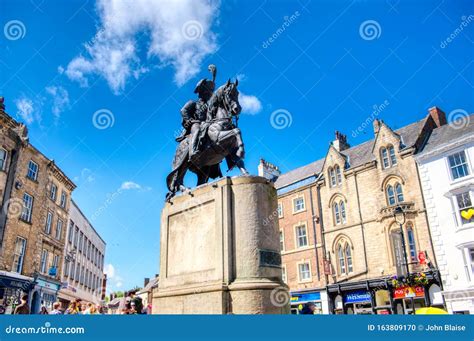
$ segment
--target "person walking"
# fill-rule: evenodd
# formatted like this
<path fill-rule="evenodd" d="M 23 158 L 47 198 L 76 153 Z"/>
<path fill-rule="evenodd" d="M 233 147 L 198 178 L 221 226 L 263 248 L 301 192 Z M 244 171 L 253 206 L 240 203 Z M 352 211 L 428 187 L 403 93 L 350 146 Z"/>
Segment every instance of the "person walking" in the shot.
<path fill-rule="evenodd" d="M 39 314 L 44 315 L 45 315 L 49 314 L 46 307 L 44 306 L 42 306 L 40 310 Z"/>
<path fill-rule="evenodd" d="M 77 314 L 79 313 L 78 308 L 78 302 L 76 301 L 74 301 L 70 303 L 68 308 L 66 309 L 65 314 Z"/>
<path fill-rule="evenodd" d="M 13 314 L 30 314 L 30 310 L 28 304 L 28 295 L 24 294 L 21 298 L 21 304 L 16 307 Z"/>
<path fill-rule="evenodd" d="M 61 310 L 60 311 L 61 303 L 59 302 L 55 302 L 53 305 L 53 310 L 49 313 L 52 315 L 59 315 L 63 314 Z"/>

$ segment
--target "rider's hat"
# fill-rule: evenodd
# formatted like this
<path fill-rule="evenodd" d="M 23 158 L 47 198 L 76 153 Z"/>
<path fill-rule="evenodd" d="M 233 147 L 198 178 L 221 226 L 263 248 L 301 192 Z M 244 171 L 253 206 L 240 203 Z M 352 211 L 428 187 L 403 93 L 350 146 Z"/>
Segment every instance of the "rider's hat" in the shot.
<path fill-rule="evenodd" d="M 203 90 L 206 89 L 213 93 L 215 86 L 215 85 L 214 81 L 206 79 L 201 79 L 197 84 L 195 88 L 194 93 L 199 93 Z"/>

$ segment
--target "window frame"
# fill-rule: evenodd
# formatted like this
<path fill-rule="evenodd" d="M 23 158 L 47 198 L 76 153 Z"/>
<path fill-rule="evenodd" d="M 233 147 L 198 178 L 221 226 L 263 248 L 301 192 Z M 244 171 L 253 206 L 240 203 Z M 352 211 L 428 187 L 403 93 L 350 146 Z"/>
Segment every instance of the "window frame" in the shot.
<path fill-rule="evenodd" d="M 28 223 L 31 223 L 32 219 L 33 212 L 34 198 L 33 196 L 26 192 L 24 192 L 23 197 L 23 208 L 22 212 L 20 216 L 20 219 Z M 25 198 L 29 199 L 31 200 L 25 200 Z M 27 202 L 29 202 L 29 207 L 27 203 Z"/>
<path fill-rule="evenodd" d="M 44 232 L 49 235 L 51 234 L 53 221 L 54 217 L 53 216 L 53 212 L 52 212 L 49 210 L 48 209 L 46 221 L 45 228 Z"/>
<path fill-rule="evenodd" d="M 417 253 L 416 240 L 413 225 L 410 221 L 406 225 L 406 229 L 408 253 L 411 262 L 417 262 Z"/>
<path fill-rule="evenodd" d="M 48 261 L 49 255 L 48 250 L 44 249 L 42 249 L 42 251 L 40 261 L 40 272 L 44 274 L 47 274 L 48 268 L 47 270 L 48 265 Z"/>
<path fill-rule="evenodd" d="M 56 230 L 55 237 L 57 240 L 61 240 L 63 227 L 64 225 L 64 221 L 58 217 L 56 225 Z"/>
<path fill-rule="evenodd" d="M 304 248 L 309 246 L 309 241 L 307 228 L 307 224 L 305 223 L 299 223 L 294 226 L 295 232 L 295 239 L 296 249 Z M 304 235 L 299 236 L 299 228 L 303 228 L 304 230 Z M 306 243 L 305 245 L 300 245 L 300 239 L 303 237 Z"/>
<path fill-rule="evenodd" d="M 340 225 L 341 223 L 341 219 L 339 203 L 338 202 L 334 202 L 333 205 L 333 210 L 334 222 L 335 224 L 333 225 Z"/>
<path fill-rule="evenodd" d="M 305 261 L 298 262 L 297 265 L 298 282 L 302 283 L 307 282 L 311 282 L 312 278 L 311 266 L 311 262 L 309 260 L 305 260 Z M 308 273 L 309 277 L 307 278 L 302 278 L 302 272 L 300 271 L 300 267 L 306 265 L 307 265 L 307 271 L 304 271 Z"/>
<path fill-rule="evenodd" d="M 341 219 L 341 223 L 346 225 L 347 221 L 346 207 L 344 201 L 344 200 L 341 200 L 339 203 L 339 208 Z"/>
<path fill-rule="evenodd" d="M 341 169 L 338 164 L 334 168 L 336 176 L 336 183 L 337 185 L 341 185 L 342 183 L 342 174 Z"/>
<path fill-rule="evenodd" d="M 58 187 L 53 183 L 52 182 L 51 186 L 49 198 L 53 201 L 56 202 L 57 197 L 57 193 Z"/>
<path fill-rule="evenodd" d="M 277 210 L 279 220 L 280 219 L 284 217 L 283 208 L 283 203 L 279 202 L 278 203 Z"/>
<path fill-rule="evenodd" d="M 304 212 L 306 209 L 305 200 L 304 195 L 300 195 L 300 196 L 295 197 L 292 199 L 293 205 L 293 214 L 300 213 L 300 212 Z M 297 200 L 301 200 L 300 199 L 302 200 L 302 207 L 303 208 L 297 209 Z"/>
<path fill-rule="evenodd" d="M 329 179 L 329 183 L 331 188 L 336 187 L 337 183 L 337 180 L 335 170 L 333 167 L 331 167 L 328 169 Z"/>
<path fill-rule="evenodd" d="M 450 176 L 452 182 L 459 181 L 461 181 L 467 177 L 471 176 L 471 171 L 470 162 L 468 154 L 465 149 L 463 149 L 456 152 L 452 153 L 446 157 L 446 160 Z M 451 163 L 450 158 L 456 155 L 460 155 L 462 154 L 464 158 L 464 162 L 462 162 L 459 164 L 452 166 Z M 465 170 L 466 174 L 462 176 L 455 177 L 453 173 L 453 168 L 463 167 L 461 166 L 465 166 Z"/>
<path fill-rule="evenodd" d="M 465 228 L 473 225 L 474 223 L 474 217 L 471 217 L 470 221 L 464 222 L 465 218 L 461 216 L 461 211 L 462 211 L 466 209 L 474 209 L 474 196 L 471 189 L 468 189 L 461 192 L 457 193 L 453 195 L 456 211 L 456 219 L 458 223 L 458 228 Z M 458 196 L 464 195 L 467 194 L 471 205 L 469 206 L 463 206 L 463 209 L 459 204 Z"/>
<path fill-rule="evenodd" d="M 22 273 L 26 251 L 27 243 L 27 239 L 20 236 L 17 236 L 15 243 L 14 258 L 13 256 L 12 272 L 14 272 L 20 274 Z M 16 252 L 18 251 L 18 244 L 21 239 L 22 243 L 20 253 Z"/>
<path fill-rule="evenodd" d="M 285 242 L 284 233 L 283 229 L 280 229 L 279 232 L 280 249 L 280 251 L 285 251 Z M 91 260 L 93 256 L 94 255 L 91 255 Z"/>
<path fill-rule="evenodd" d="M 38 181 L 39 167 L 38 163 L 30 159 L 28 163 L 28 165 L 26 177 L 31 180 L 36 181 Z M 31 169 L 30 165 L 32 165 L 36 166 L 36 170 Z"/>
<path fill-rule="evenodd" d="M 63 190 L 61 191 L 60 202 L 60 207 L 61 207 L 65 209 L 67 205 L 67 196 L 65 191 Z"/>
<path fill-rule="evenodd" d="M 0 148 L 0 156 L 1 154 L 2 150 L 4 153 L 4 158 L 2 158 L 0 157 L 0 171 L 4 171 L 6 170 L 6 166 L 8 158 L 8 151 L 4 148 Z"/>

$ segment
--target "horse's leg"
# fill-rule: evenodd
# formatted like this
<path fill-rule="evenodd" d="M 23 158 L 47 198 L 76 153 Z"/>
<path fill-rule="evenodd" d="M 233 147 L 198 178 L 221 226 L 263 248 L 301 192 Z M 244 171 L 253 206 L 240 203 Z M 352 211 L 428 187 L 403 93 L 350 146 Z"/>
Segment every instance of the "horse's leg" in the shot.
<path fill-rule="evenodd" d="M 197 186 L 207 183 L 209 178 L 209 167 L 204 167 L 204 168 L 200 170 L 197 174 L 198 179 L 197 182 Z"/>
<path fill-rule="evenodd" d="M 177 181 L 176 192 L 179 191 L 184 192 L 190 189 L 185 186 L 184 185 L 184 178 L 189 166 L 189 164 L 186 158 L 182 165 L 180 167 L 178 171 L 177 177 Z"/>
<path fill-rule="evenodd" d="M 249 175 L 249 172 L 246 170 L 243 159 L 239 159 L 236 163 L 236 165 L 239 169 L 243 175 Z"/>
<path fill-rule="evenodd" d="M 238 148 L 236 152 L 236 155 L 241 159 L 243 159 L 245 156 L 244 144 L 242 138 L 240 129 L 236 128 L 235 130 L 234 128 L 235 133 L 236 143 Z"/>

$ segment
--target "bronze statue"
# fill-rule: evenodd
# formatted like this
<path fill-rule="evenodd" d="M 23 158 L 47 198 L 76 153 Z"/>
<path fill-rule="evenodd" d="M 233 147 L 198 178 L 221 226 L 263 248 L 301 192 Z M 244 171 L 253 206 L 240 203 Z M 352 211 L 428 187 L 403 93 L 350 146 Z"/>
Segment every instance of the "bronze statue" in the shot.
<path fill-rule="evenodd" d="M 229 170 L 237 166 L 244 175 L 248 174 L 243 161 L 245 152 L 240 130 L 237 126 L 237 122 L 241 109 L 238 99 L 238 79 L 234 83 L 229 80 L 214 93 L 216 70 L 215 65 L 210 65 L 209 69 L 212 73 L 213 77 L 212 81 L 203 78 L 197 85 L 195 91 L 199 97 L 197 101 L 188 101 L 181 111 L 182 117 L 183 133 L 176 140 L 179 144 L 176 151 L 172 166 L 172 171 L 167 177 L 168 192 L 166 196 L 167 202 L 179 191 L 187 190 L 183 183 L 184 177 L 188 169 L 198 176 L 197 186 L 206 183 L 210 178 L 214 179 L 222 176 L 219 164 L 225 157 Z"/>

